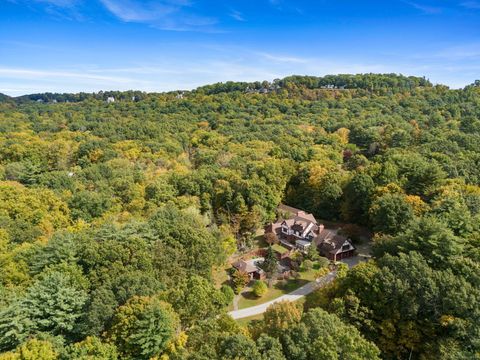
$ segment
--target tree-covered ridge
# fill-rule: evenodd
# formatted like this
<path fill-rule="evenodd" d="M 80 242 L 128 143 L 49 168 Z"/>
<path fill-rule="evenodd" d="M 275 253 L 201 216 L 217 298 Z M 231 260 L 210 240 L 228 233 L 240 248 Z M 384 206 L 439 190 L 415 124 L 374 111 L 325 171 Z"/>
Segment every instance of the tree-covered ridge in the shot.
<path fill-rule="evenodd" d="M 96 94 L 43 94 L 0 101 L 0 349 L 5 359 L 23 359 L 37 351 L 47 359 L 119 358 L 224 359 L 282 359 L 351 358 L 474 359 L 480 352 L 480 239 L 478 230 L 480 202 L 480 87 L 473 85 L 457 91 L 434 85 L 422 78 L 367 74 L 318 77 L 291 77 L 269 83 L 227 83 L 202 87 L 194 91 L 151 94 L 139 92 L 108 92 Z M 224 315 L 231 301 L 231 288 L 214 284 L 212 270 L 225 264 L 230 255 L 253 248 L 256 231 L 275 218 L 275 209 L 281 201 L 314 213 L 319 219 L 348 222 L 344 229 L 355 241 L 360 224 L 375 232 L 374 260 L 353 269 L 307 301 L 305 312 L 288 308 L 272 309 L 272 317 L 294 316 L 287 326 L 268 317 L 246 330 Z"/>

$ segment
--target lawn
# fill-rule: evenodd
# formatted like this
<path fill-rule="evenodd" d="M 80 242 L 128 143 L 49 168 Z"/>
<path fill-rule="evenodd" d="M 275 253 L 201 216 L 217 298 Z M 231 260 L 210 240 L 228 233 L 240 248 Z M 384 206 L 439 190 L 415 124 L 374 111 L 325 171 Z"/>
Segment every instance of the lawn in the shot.
<path fill-rule="evenodd" d="M 260 314 L 256 315 L 240 319 L 236 320 L 236 321 L 240 326 L 244 326 L 244 327 L 248 325 L 251 321 L 256 320 L 262 320 L 263 318 L 263 314 Z"/>
<path fill-rule="evenodd" d="M 276 284 L 269 288 L 266 294 L 259 298 L 254 295 L 252 291 L 244 292 L 241 296 L 238 304 L 238 308 L 241 309 L 261 304 L 275 299 L 285 294 L 289 293 L 310 282 L 315 280 L 315 274 L 318 270 L 313 269 L 305 272 L 300 272 L 301 277 L 298 279 L 290 279 L 285 283 L 280 282 Z"/>
<path fill-rule="evenodd" d="M 273 246 L 272 244 L 272 249 L 280 254 L 283 254 L 289 252 L 290 250 L 283 246 L 279 244 L 274 244 Z"/>

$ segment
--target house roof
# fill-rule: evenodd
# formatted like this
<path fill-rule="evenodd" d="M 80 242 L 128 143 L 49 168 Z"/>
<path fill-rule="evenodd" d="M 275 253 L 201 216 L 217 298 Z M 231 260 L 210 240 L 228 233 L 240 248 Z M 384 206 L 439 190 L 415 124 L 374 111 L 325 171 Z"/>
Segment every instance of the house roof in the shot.
<path fill-rule="evenodd" d="M 264 261 L 264 259 L 262 258 L 254 258 L 256 259 L 244 260 L 239 260 L 231 265 L 241 271 L 248 273 L 256 272 L 260 273 L 264 271 L 258 267 L 258 263 L 260 263 Z"/>
<path fill-rule="evenodd" d="M 281 234 L 281 225 L 284 223 L 290 228 L 301 233 L 302 237 L 306 237 L 312 230 L 315 235 L 319 233 L 318 232 L 320 227 L 317 222 L 313 214 L 307 213 L 305 211 L 298 209 L 282 204 L 280 204 L 277 209 L 280 213 L 280 218 L 274 223 L 269 224 L 265 228 L 265 232 L 272 232 L 280 236 Z M 281 215 L 282 211 L 284 213 L 288 213 L 289 217 L 286 219 L 282 219 Z"/>
<path fill-rule="evenodd" d="M 304 246 L 303 247 L 311 245 L 311 242 L 302 240 L 296 240 L 296 244 L 300 246 Z"/>
<path fill-rule="evenodd" d="M 313 214 L 305 212 L 306 211 L 302 210 L 283 204 L 280 204 L 276 209 L 280 212 L 288 213 L 292 214 L 291 218 L 296 218 L 305 220 L 317 224 L 317 222 Z"/>
<path fill-rule="evenodd" d="M 355 248 L 349 239 L 343 236 L 339 235 L 333 230 L 324 230 L 316 237 L 315 242 L 318 246 L 322 252 L 326 253 L 337 254 L 342 252 L 342 247 L 347 241 L 351 245 L 354 250 Z"/>
<path fill-rule="evenodd" d="M 289 206 L 284 204 L 280 204 L 277 208 L 277 210 L 284 212 L 288 212 L 295 215 L 299 212 L 303 211 L 302 210 L 292 207 Z"/>
<path fill-rule="evenodd" d="M 315 239 L 314 242 L 318 245 L 325 241 L 329 240 L 336 236 L 337 234 L 336 230 L 328 229 L 323 229 L 318 235 Z"/>

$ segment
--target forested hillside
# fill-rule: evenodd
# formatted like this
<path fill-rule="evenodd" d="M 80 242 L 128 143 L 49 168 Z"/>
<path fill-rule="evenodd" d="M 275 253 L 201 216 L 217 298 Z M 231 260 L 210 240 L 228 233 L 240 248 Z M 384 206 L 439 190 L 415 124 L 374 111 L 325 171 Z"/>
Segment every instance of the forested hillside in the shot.
<path fill-rule="evenodd" d="M 0 96 L 0 353 L 0 359 L 247 359 L 251 360 L 378 359 L 480 359 L 480 83 L 456 91 L 412 76 L 366 74 L 317 77 L 294 76 L 268 83 L 225 83 L 172 93 L 110 92 L 91 94 L 38 94 L 15 98 Z M 234 253 L 252 249 L 256 232 L 276 217 L 275 208 L 282 202 L 311 212 L 321 220 L 344 222 L 353 239 L 360 226 L 373 231 L 373 260 L 356 266 L 307 299 L 304 308 L 288 303 L 266 313 L 264 319 L 243 327 L 225 314 L 233 298 L 231 287 L 214 282 L 215 269 L 223 267 Z"/>

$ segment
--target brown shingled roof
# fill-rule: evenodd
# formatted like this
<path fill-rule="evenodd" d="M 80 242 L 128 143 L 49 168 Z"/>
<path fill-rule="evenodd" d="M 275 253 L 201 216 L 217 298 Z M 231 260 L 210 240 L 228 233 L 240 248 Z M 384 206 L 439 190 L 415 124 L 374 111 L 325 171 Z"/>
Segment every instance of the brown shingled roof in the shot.
<path fill-rule="evenodd" d="M 347 240 L 353 248 L 355 248 L 349 239 L 343 236 L 339 235 L 335 232 L 331 230 L 323 230 L 315 240 L 315 241 L 321 252 L 325 253 L 329 253 L 333 254 L 341 252 L 341 248 Z"/>

